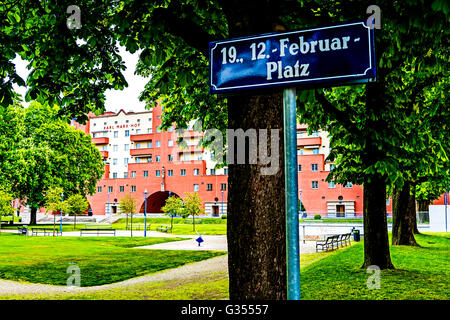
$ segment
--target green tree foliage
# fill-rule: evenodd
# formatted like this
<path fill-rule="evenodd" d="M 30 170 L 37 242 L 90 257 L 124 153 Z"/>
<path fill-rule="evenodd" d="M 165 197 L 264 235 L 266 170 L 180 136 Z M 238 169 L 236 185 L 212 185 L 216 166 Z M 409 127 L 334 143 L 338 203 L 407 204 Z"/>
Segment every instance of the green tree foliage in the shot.
<path fill-rule="evenodd" d="M 191 193 L 185 193 L 185 196 L 183 200 L 184 202 L 184 207 L 186 214 L 191 215 L 192 215 L 193 219 L 193 231 L 195 231 L 195 216 L 197 216 L 205 212 L 203 211 L 202 206 L 202 200 L 196 191 Z"/>
<path fill-rule="evenodd" d="M 89 205 L 88 201 L 87 201 L 86 197 L 80 194 L 72 194 L 67 200 L 67 207 L 66 209 L 68 213 L 74 215 L 74 230 L 76 227 L 76 216 L 80 214 L 85 212 L 88 209 Z"/>
<path fill-rule="evenodd" d="M 131 220 L 134 213 L 136 213 L 136 209 L 137 199 L 133 198 L 130 194 L 126 194 L 120 199 L 119 204 L 119 208 L 121 212 L 121 213 L 125 213 L 127 218 L 126 223 L 126 227 L 128 230 L 128 215 L 131 214 Z"/>
<path fill-rule="evenodd" d="M 12 206 L 13 197 L 12 194 L 7 191 L 3 189 L 0 189 L 0 216 L 13 215 L 14 213 L 14 209 Z"/>
<path fill-rule="evenodd" d="M 165 215 L 172 217 L 171 218 L 171 227 L 173 227 L 173 216 L 175 215 L 179 215 L 183 216 L 185 212 L 184 204 L 182 199 L 179 197 L 174 195 L 166 199 L 165 205 L 160 209 L 165 213 Z"/>
<path fill-rule="evenodd" d="M 45 191 L 57 186 L 62 188 L 65 195 L 77 194 L 94 194 L 97 181 L 103 176 L 104 168 L 100 153 L 92 142 L 90 136 L 81 131 L 75 129 L 56 117 L 59 107 L 52 108 L 35 102 L 25 109 L 19 106 L 11 106 L 7 108 L 0 108 L 4 121 L 0 122 L 2 129 L 0 133 L 1 141 L 5 141 L 0 148 L 0 156 L 2 160 L 0 167 L 1 184 L 11 189 L 15 197 L 25 200 L 32 208 L 32 224 L 34 223 L 36 210 L 45 204 Z"/>

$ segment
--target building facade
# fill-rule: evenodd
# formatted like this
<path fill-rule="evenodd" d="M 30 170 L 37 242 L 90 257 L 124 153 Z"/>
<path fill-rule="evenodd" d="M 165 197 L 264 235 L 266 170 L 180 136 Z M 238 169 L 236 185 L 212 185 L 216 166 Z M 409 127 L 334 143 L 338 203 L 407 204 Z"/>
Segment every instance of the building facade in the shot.
<path fill-rule="evenodd" d="M 219 216 L 227 213 L 228 172 L 226 168 L 215 168 L 212 153 L 200 145 L 203 134 L 192 130 L 192 123 L 183 134 L 183 146 L 177 143 L 179 136 L 173 126 L 163 133 L 159 128 L 161 124 L 162 107 L 156 107 L 149 111 L 141 112 L 107 112 L 99 116 L 91 115 L 86 125 L 73 124 L 78 128 L 91 135 L 93 142 L 101 152 L 105 165 L 105 175 L 98 183 L 96 193 L 88 198 L 93 215 L 105 215 L 118 213 L 120 199 L 127 193 L 138 199 L 137 212 L 150 214 L 159 213 L 167 198 L 172 195 L 177 195 L 183 198 L 185 193 L 197 191 L 203 201 L 203 208 L 206 215 Z M 345 186 L 327 182 L 325 180 L 333 164 L 325 160 L 329 153 L 329 139 L 327 131 L 319 131 L 308 135 L 306 125 L 297 125 L 297 143 L 299 190 L 299 196 L 308 216 L 317 215 L 332 217 L 351 217 L 362 215 L 362 186 L 349 184 Z M 145 210 L 145 200 L 147 196 L 147 207 Z"/>
<path fill-rule="evenodd" d="M 176 195 L 183 198 L 185 193 L 196 191 L 203 201 L 203 208 L 206 215 L 219 216 L 227 213 L 227 168 L 216 168 L 210 152 L 201 146 L 202 133 L 192 130 L 192 124 L 183 132 L 183 144 L 177 144 L 178 136 L 173 127 L 163 133 L 159 128 L 161 124 L 162 107 L 155 107 L 151 111 L 141 112 L 126 112 L 121 109 L 118 113 L 108 112 L 98 116 L 90 115 L 88 123 L 83 126 L 76 124 L 77 128 L 83 130 L 91 135 L 93 142 L 99 149 L 105 164 L 105 173 L 102 179 L 98 182 L 95 194 L 88 198 L 93 215 L 105 215 L 119 213 L 119 203 L 121 198 L 128 193 L 138 200 L 136 212 L 153 214 L 162 212 L 161 208 L 169 196 Z"/>

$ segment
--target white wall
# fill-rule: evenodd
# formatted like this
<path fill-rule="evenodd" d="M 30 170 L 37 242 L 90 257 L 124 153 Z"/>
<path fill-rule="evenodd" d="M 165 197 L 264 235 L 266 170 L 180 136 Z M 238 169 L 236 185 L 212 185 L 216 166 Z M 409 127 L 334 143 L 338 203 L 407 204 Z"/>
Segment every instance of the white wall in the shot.
<path fill-rule="evenodd" d="M 447 206 L 447 218 L 446 220 L 445 213 L 445 205 L 430 205 L 429 208 L 430 227 L 429 231 L 432 232 L 450 232 L 450 206 Z M 447 219 L 447 227 L 446 229 L 445 222 Z"/>

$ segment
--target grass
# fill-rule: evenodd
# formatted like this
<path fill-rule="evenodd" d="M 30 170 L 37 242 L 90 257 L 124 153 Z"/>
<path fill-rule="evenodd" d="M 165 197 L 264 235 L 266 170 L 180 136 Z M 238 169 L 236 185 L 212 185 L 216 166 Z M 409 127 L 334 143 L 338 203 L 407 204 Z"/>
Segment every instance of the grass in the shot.
<path fill-rule="evenodd" d="M 92 286 L 117 282 L 166 269 L 173 268 L 186 264 L 199 261 L 223 254 L 219 252 L 134 249 L 133 247 L 171 241 L 184 240 L 179 238 L 140 238 L 118 237 L 28 237 L 17 235 L 1 234 L 0 240 L 0 278 L 3 279 L 55 285 L 66 285 L 68 277 L 67 269 L 70 264 L 75 264 L 81 269 L 81 286 Z"/>
<path fill-rule="evenodd" d="M 435 299 L 450 300 L 450 258 L 449 254 L 450 242 L 450 233 L 428 233 L 415 236 L 417 241 L 422 247 L 395 246 L 391 247 L 391 257 L 396 270 L 381 270 L 381 284 L 380 289 L 368 289 L 366 284 L 369 277 L 373 275 L 360 268 L 363 262 L 363 242 L 356 243 L 352 246 L 334 251 L 301 255 L 301 289 L 302 299 L 309 300 L 347 300 L 356 299 L 363 300 L 368 299 L 383 300 L 402 299 L 431 300 Z M 24 295 L 0 297 L 2 299 L 129 299 L 156 299 L 167 300 L 176 299 L 203 300 L 228 299 L 228 276 L 224 271 L 213 274 L 205 275 L 201 279 L 195 278 L 180 282 L 175 280 L 162 282 L 141 284 L 92 292 L 74 293 L 62 293 L 34 295 Z"/>
<path fill-rule="evenodd" d="M 368 279 L 374 273 L 367 273 L 365 269 L 361 269 L 363 262 L 363 242 L 343 250 L 339 250 L 335 253 L 305 267 L 301 274 L 302 284 L 302 299 L 312 300 L 331 299 L 343 299 L 347 300 L 356 299 L 364 300 L 368 299 L 372 300 L 399 299 L 417 300 L 450 299 L 450 257 L 449 253 L 450 243 L 450 234 L 428 234 L 416 235 L 416 241 L 423 247 L 391 246 L 391 257 L 396 270 L 381 270 L 380 289 L 368 289 L 367 284 Z"/>

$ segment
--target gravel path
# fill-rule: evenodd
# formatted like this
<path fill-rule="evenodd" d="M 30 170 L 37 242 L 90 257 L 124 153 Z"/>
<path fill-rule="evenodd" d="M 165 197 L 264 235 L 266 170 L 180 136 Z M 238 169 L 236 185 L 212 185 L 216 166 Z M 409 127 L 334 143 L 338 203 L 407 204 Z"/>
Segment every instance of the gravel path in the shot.
<path fill-rule="evenodd" d="M 187 280 L 200 279 L 208 274 L 228 271 L 228 256 L 225 255 L 198 262 L 189 264 L 176 268 L 166 270 L 148 275 L 134 278 L 111 284 L 89 287 L 73 287 L 36 284 L 4 280 L 0 280 L 0 295 L 27 294 L 60 293 L 66 292 L 71 294 L 81 292 L 89 292 L 103 290 L 107 290 L 116 287 L 123 287 L 146 283 L 173 280 Z"/>

